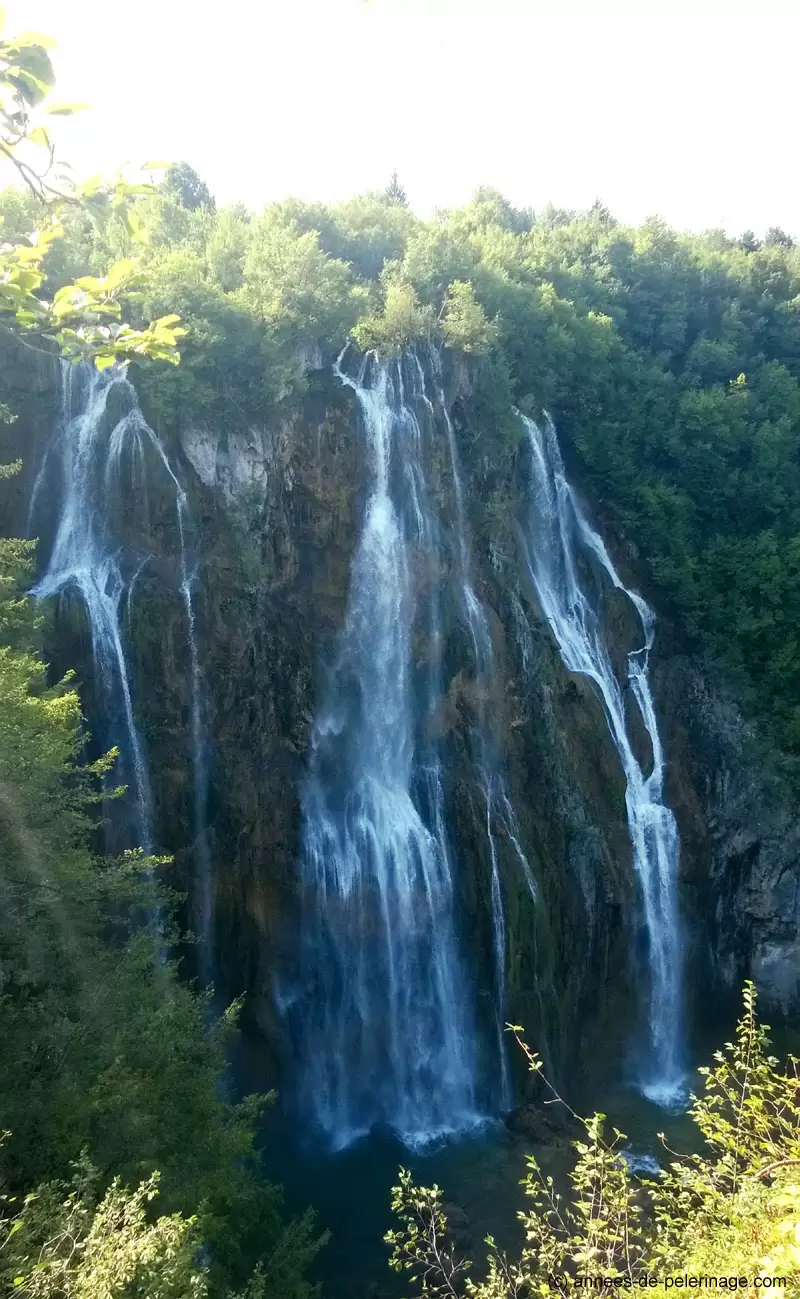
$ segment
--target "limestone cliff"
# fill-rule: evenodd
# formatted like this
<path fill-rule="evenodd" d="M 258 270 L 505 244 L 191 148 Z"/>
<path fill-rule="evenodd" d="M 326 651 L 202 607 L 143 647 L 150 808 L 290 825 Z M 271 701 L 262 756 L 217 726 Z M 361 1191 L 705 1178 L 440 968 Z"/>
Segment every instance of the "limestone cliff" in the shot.
<path fill-rule="evenodd" d="M 186 493 L 209 769 L 208 833 L 214 869 L 214 948 L 217 979 L 226 994 L 248 993 L 249 1014 L 272 1052 L 281 1042 L 279 975 L 291 953 L 298 893 L 299 799 L 314 709 L 345 610 L 351 557 L 363 504 L 365 448 L 354 400 L 327 368 L 308 372 L 305 392 L 252 427 L 185 424 L 179 415 L 158 433 Z M 631 901 L 634 892 L 621 772 L 598 698 L 587 680 L 567 673 L 529 585 L 521 577 L 518 530 L 520 499 L 519 449 L 513 439 L 480 425 L 472 398 L 473 369 L 452 358 L 445 366 L 445 391 L 464 470 L 476 589 L 488 612 L 496 661 L 488 708 L 539 893 L 533 906 L 507 840 L 500 846 L 508 928 L 510 1014 L 562 1069 L 596 1036 L 624 1038 L 639 1008 L 633 981 L 643 938 Z M 670 625 L 654 651 L 654 681 L 669 767 L 669 795 L 680 826 L 682 898 L 691 968 L 720 988 L 735 988 L 745 974 L 753 975 L 771 1006 L 788 1013 L 800 1007 L 800 894 L 797 868 L 800 828 L 796 811 L 735 707 Z M 124 624 L 138 713 L 153 778 L 158 848 L 175 854 L 174 880 L 190 893 L 193 870 L 190 761 L 191 681 L 172 512 L 151 500 L 146 555 Z M 447 753 L 447 798 L 459 870 L 458 888 L 479 987 L 490 995 L 489 876 L 482 807 L 468 760 L 470 724 L 477 705 L 464 670 L 465 634 L 452 599 L 445 602 L 445 703 L 440 724 Z M 57 409 L 56 372 L 29 371 L 22 416 L 9 438 L 26 461 L 24 476 L 3 486 L 3 531 L 24 531 L 27 503 Z M 63 607 L 53 613 L 48 641 L 54 672 L 75 665 L 84 690 L 88 724 L 102 744 L 88 640 L 80 620 Z M 454 518 L 453 488 L 443 448 L 433 448 L 427 471 L 443 519 Z M 620 660 L 634 647 L 625 610 L 610 602 L 606 617 L 616 630 Z M 432 580 L 448 582 L 456 570 L 453 546 L 444 552 L 445 574 L 417 574 L 420 594 Z M 45 476 L 39 526 L 45 543 L 58 503 L 48 499 Z"/>

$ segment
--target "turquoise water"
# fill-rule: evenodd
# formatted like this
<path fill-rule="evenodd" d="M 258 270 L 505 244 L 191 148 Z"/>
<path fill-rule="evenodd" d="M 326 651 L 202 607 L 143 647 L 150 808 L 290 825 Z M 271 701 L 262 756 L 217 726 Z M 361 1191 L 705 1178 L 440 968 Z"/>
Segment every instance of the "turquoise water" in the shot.
<path fill-rule="evenodd" d="M 517 1213 L 526 1203 L 520 1182 L 526 1173 L 526 1154 L 534 1152 L 543 1170 L 563 1182 L 573 1160 L 568 1144 L 560 1148 L 537 1146 L 510 1132 L 499 1122 L 470 1137 L 452 1141 L 426 1153 L 411 1152 L 389 1132 L 374 1133 L 338 1154 L 326 1154 L 280 1138 L 280 1117 L 274 1115 L 274 1132 L 266 1138 L 269 1172 L 283 1181 L 289 1206 L 298 1212 L 312 1202 L 317 1211 L 320 1228 L 331 1231 L 331 1239 L 320 1255 L 318 1270 L 326 1299 L 386 1299 L 408 1293 L 408 1287 L 388 1269 L 389 1250 L 382 1237 L 395 1224 L 390 1206 L 391 1189 L 399 1167 L 410 1168 L 419 1184 L 439 1184 L 445 1202 L 458 1206 L 467 1219 L 458 1232 L 465 1252 L 474 1258 L 476 1272 L 486 1255 L 485 1235 L 492 1234 L 501 1248 L 515 1254 L 524 1242 Z M 638 1156 L 665 1157 L 656 1133 L 665 1131 L 670 1147 L 688 1151 L 697 1147 L 697 1132 L 686 1113 L 669 1114 L 647 1101 L 638 1091 L 620 1086 L 597 1097 L 597 1107 L 630 1138 L 623 1145 Z"/>
<path fill-rule="evenodd" d="M 328 1230 L 332 1237 L 319 1256 L 316 1275 L 323 1284 L 323 1299 L 399 1299 L 413 1290 L 388 1269 L 389 1248 L 382 1241 L 387 1230 L 396 1225 L 389 1202 L 399 1167 L 410 1168 L 418 1184 L 439 1184 L 446 1204 L 455 1204 L 467 1220 L 458 1233 L 463 1252 L 474 1260 L 477 1275 L 486 1256 L 484 1236 L 492 1234 L 501 1248 L 514 1255 L 522 1245 L 522 1229 L 516 1215 L 526 1204 L 520 1183 L 526 1172 L 526 1155 L 534 1152 L 543 1170 L 565 1186 L 574 1157 L 567 1138 L 561 1148 L 536 1146 L 496 1122 L 469 1137 L 451 1141 L 425 1153 L 409 1151 L 390 1131 L 378 1131 L 333 1156 L 314 1146 L 298 1123 L 278 1106 L 269 1112 L 263 1133 L 263 1147 L 268 1174 L 284 1184 L 288 1208 L 299 1213 L 312 1204 L 317 1211 L 319 1230 Z M 686 1112 L 668 1112 L 640 1094 L 632 1077 L 629 1083 L 600 1081 L 601 1062 L 593 1058 L 572 1074 L 562 1087 L 564 1098 L 585 1114 L 597 1109 L 607 1115 L 607 1133 L 614 1125 L 627 1135 L 622 1147 L 640 1158 L 647 1155 L 663 1163 L 668 1160 L 657 1134 L 663 1131 L 670 1149 L 687 1153 L 700 1149 L 700 1134 Z M 694 1058 L 707 1062 L 733 1032 L 733 1019 L 704 1026 L 695 1043 Z M 263 1043 L 249 1039 L 238 1061 L 239 1080 L 264 1078 Z M 787 1052 L 800 1053 L 800 1023 L 777 1024 L 771 1034 L 774 1054 L 783 1060 Z M 687 1085 L 700 1092 L 703 1078 L 692 1073 Z"/>

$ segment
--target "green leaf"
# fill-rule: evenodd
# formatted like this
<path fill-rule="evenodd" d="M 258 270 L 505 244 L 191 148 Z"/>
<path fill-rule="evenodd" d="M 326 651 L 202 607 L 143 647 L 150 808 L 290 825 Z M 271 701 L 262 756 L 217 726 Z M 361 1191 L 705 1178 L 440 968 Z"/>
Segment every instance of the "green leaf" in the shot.
<path fill-rule="evenodd" d="M 49 149 L 51 145 L 49 134 L 43 126 L 40 125 L 33 128 L 27 136 L 28 143 L 45 147 Z"/>
<path fill-rule="evenodd" d="M 113 264 L 107 273 L 102 283 L 104 289 L 110 291 L 116 288 L 137 273 L 137 263 L 132 259 L 123 259 Z"/>
<path fill-rule="evenodd" d="M 121 213 L 123 221 L 132 239 L 138 242 L 143 242 L 144 229 L 140 218 L 136 212 L 130 208 L 124 208 Z"/>
<path fill-rule="evenodd" d="M 76 113 L 88 111 L 90 106 L 82 102 L 76 102 L 74 103 L 67 103 L 48 106 L 45 111 L 47 115 L 64 116 L 70 116 Z"/>
<path fill-rule="evenodd" d="M 53 49 L 56 45 L 54 38 L 40 32 L 27 30 L 15 36 L 8 42 L 3 43 L 4 48 L 13 51 L 29 48 L 35 48 L 43 50 Z M 5 8 L 2 13 L 5 18 Z"/>

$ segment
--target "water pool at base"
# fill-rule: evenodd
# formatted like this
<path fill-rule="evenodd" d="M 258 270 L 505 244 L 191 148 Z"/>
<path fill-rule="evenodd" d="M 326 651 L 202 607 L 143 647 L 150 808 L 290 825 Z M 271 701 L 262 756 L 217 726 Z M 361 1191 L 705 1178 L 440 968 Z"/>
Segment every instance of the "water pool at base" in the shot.
<path fill-rule="evenodd" d="M 500 1247 L 515 1255 L 523 1244 L 523 1233 L 517 1214 L 526 1204 L 520 1183 L 526 1172 L 526 1155 L 534 1153 L 543 1171 L 564 1182 L 573 1159 L 568 1141 L 558 1146 L 539 1146 L 511 1132 L 499 1121 L 477 1133 L 451 1141 L 425 1153 L 410 1152 L 390 1131 L 376 1132 L 334 1155 L 309 1146 L 300 1132 L 288 1140 L 275 1113 L 265 1134 L 265 1157 L 270 1175 L 283 1182 L 288 1206 L 299 1213 L 310 1204 L 317 1210 L 319 1229 L 331 1232 L 329 1243 L 321 1250 L 315 1275 L 323 1284 L 323 1299 L 389 1299 L 410 1293 L 409 1284 L 388 1269 L 389 1248 L 382 1241 L 387 1230 L 396 1225 L 390 1207 L 391 1187 L 396 1183 L 398 1167 L 409 1168 L 419 1184 L 440 1186 L 445 1204 L 456 1208 L 453 1222 L 462 1251 L 474 1260 L 476 1274 L 480 1274 L 486 1254 L 485 1237 L 491 1233 Z M 656 1133 L 664 1131 L 672 1148 L 688 1151 L 698 1148 L 698 1132 L 686 1113 L 668 1114 L 632 1088 L 619 1086 L 597 1097 L 594 1105 L 608 1115 L 608 1131 L 614 1124 L 628 1135 L 624 1147 L 637 1156 L 665 1160 Z"/>

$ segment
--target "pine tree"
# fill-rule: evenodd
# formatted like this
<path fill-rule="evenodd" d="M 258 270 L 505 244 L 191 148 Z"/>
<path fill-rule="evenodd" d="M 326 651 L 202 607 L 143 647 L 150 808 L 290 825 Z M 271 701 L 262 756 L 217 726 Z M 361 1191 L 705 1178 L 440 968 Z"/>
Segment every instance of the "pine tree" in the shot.
<path fill-rule="evenodd" d="M 394 169 L 389 183 L 385 190 L 385 194 L 388 200 L 400 206 L 408 206 L 408 202 L 406 192 L 399 180 L 397 171 Z"/>

